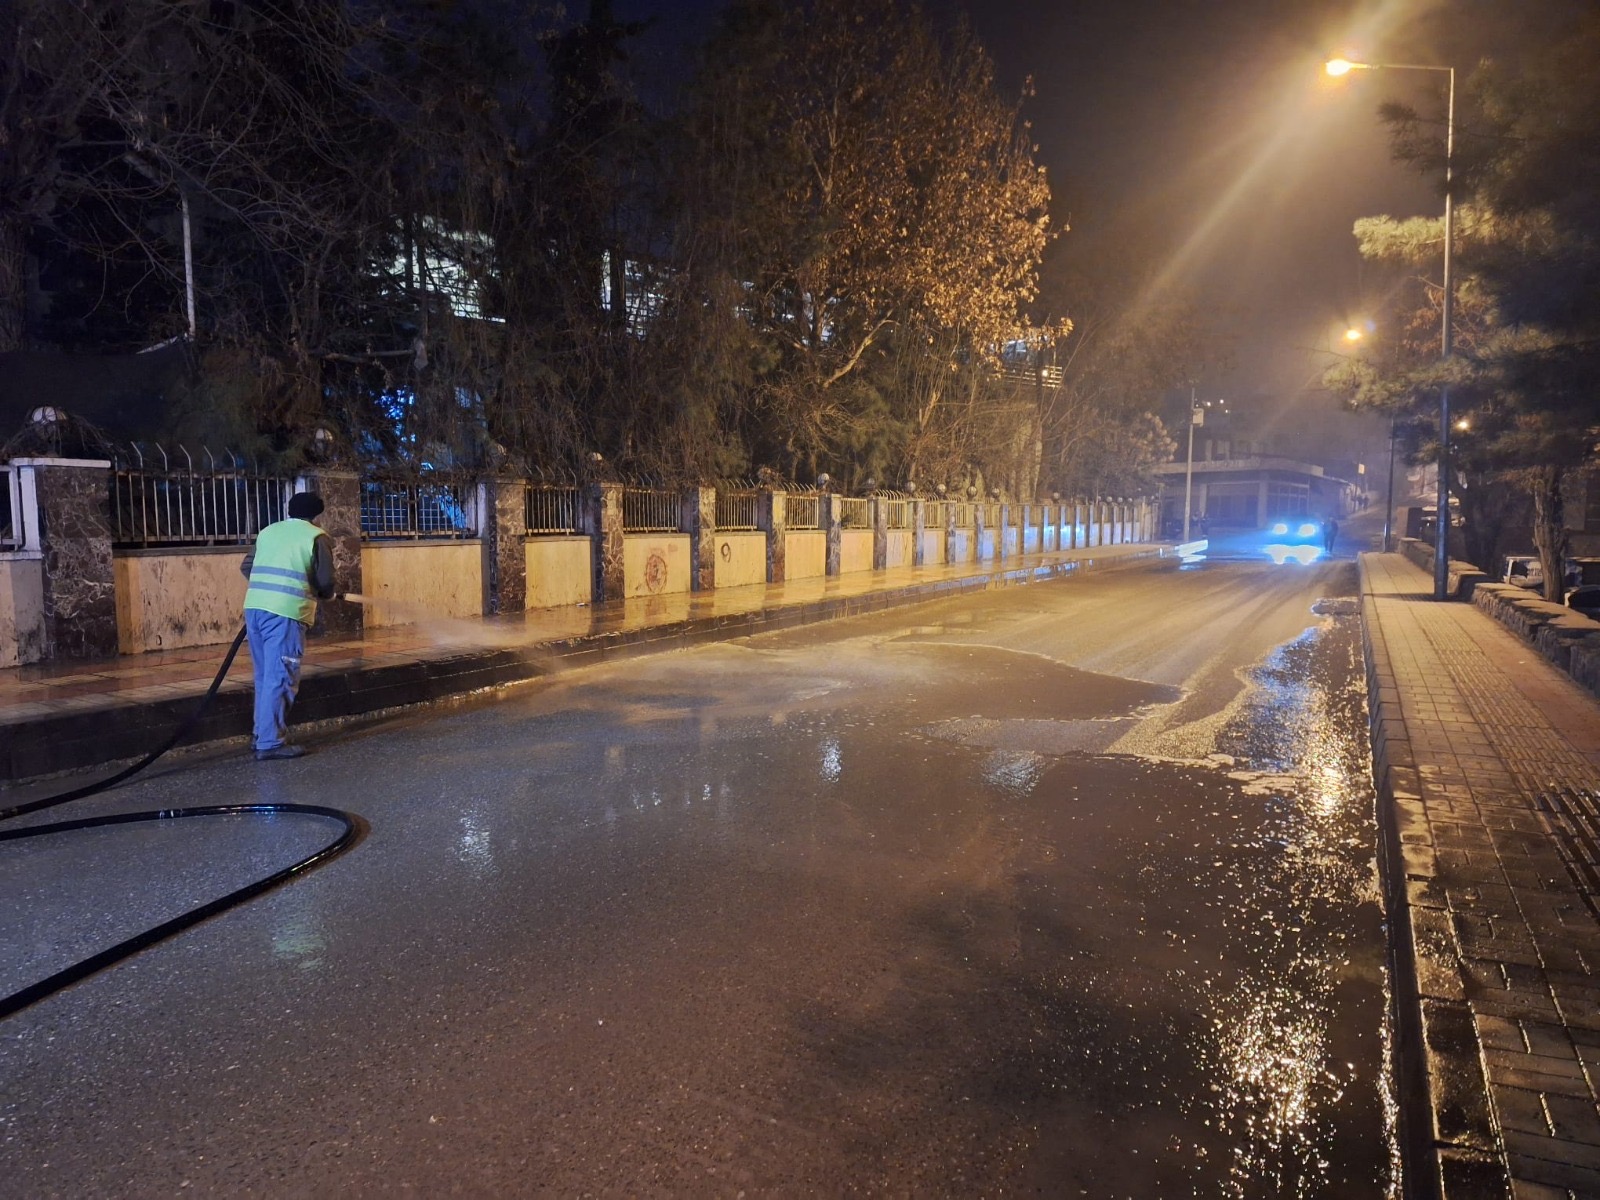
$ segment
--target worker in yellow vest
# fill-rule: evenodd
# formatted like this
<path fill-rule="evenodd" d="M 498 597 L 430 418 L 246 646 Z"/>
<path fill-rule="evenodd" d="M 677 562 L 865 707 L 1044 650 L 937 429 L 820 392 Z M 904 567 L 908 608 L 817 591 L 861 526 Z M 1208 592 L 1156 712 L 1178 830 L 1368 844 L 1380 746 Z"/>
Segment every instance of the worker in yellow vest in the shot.
<path fill-rule="evenodd" d="M 249 581 L 244 603 L 244 618 L 253 664 L 255 693 L 253 747 L 256 760 L 291 759 L 303 755 L 304 748 L 285 741 L 287 716 L 297 694 L 306 627 L 315 619 L 317 599 L 331 599 L 335 593 L 332 555 L 328 536 L 313 522 L 325 509 L 321 497 L 305 491 L 289 498 L 286 519 L 264 526 L 240 568 Z"/>

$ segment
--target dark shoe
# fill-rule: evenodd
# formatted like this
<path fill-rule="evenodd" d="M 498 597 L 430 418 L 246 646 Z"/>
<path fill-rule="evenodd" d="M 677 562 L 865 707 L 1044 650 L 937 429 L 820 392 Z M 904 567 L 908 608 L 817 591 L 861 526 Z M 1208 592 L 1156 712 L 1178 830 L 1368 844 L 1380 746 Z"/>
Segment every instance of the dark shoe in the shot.
<path fill-rule="evenodd" d="M 306 752 L 302 746 L 285 743 L 268 749 L 254 751 L 256 761 L 292 759 L 303 756 Z"/>

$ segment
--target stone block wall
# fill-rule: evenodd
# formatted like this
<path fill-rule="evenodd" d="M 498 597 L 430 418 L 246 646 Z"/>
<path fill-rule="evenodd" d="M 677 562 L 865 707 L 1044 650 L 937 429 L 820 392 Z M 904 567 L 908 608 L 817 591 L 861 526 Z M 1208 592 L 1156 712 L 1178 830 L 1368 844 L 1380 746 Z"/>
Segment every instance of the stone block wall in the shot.
<path fill-rule="evenodd" d="M 478 537 L 453 539 L 371 539 L 362 537 L 363 478 L 354 471 L 320 464 L 292 482 L 292 491 L 317 491 L 326 505 L 319 522 L 332 542 L 337 592 L 360 593 L 372 606 L 337 599 L 320 604 L 317 634 L 358 638 L 365 627 L 478 616 L 641 597 L 663 600 L 704 589 L 873 570 L 1004 559 L 1040 549 L 1081 547 L 1087 522 L 1102 536 L 1112 510 L 1106 503 L 980 504 L 977 522 L 956 527 L 957 502 L 933 509 L 925 499 L 873 496 L 870 527 L 843 529 L 841 496 L 825 492 L 817 497 L 817 529 L 788 530 L 786 492 L 767 486 L 756 490 L 756 529 L 717 530 L 717 491 L 699 486 L 681 492 L 677 532 L 635 533 L 624 530 L 624 485 L 599 479 L 579 488 L 574 532 L 530 534 L 526 481 L 513 478 L 487 480 L 465 491 Z M 0 667 L 53 659 L 90 658 L 226 642 L 237 628 L 245 584 L 237 566 L 249 547 L 238 544 L 121 548 L 113 544 L 112 469 L 108 461 L 13 459 L 23 496 L 21 548 L 0 552 Z M 1132 506 L 1122 515 L 1124 536 L 1136 528 Z"/>
<path fill-rule="evenodd" d="M 1543 656 L 1593 694 L 1600 696 L 1600 623 L 1563 605 L 1545 601 L 1526 589 L 1514 585 L 1480 582 L 1473 588 L 1472 603 L 1530 644 Z"/>

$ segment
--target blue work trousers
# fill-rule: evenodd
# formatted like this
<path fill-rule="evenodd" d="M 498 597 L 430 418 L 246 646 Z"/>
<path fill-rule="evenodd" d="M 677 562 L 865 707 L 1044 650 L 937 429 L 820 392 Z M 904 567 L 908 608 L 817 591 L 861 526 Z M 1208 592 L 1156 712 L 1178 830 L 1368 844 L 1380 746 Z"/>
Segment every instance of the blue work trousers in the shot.
<path fill-rule="evenodd" d="M 304 648 L 304 626 L 295 619 L 254 608 L 243 610 L 254 671 L 254 750 L 268 750 L 284 744 L 288 713 L 296 697 Z"/>

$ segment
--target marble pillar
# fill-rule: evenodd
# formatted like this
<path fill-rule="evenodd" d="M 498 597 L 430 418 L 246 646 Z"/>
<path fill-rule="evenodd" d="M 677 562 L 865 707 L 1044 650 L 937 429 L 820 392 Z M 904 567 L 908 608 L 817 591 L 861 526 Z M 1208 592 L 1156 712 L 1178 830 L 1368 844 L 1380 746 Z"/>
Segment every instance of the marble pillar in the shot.
<path fill-rule="evenodd" d="M 986 529 L 986 507 L 983 503 L 975 501 L 972 506 L 974 525 L 974 560 L 980 563 L 983 559 L 983 548 Z"/>
<path fill-rule="evenodd" d="M 119 650 L 110 515 L 109 461 L 37 458 L 12 459 L 12 465 L 32 472 L 42 570 L 42 659 L 87 659 L 117 655 Z"/>
<path fill-rule="evenodd" d="M 623 486 L 617 483 L 592 483 L 584 486 L 581 496 L 584 532 L 590 536 L 593 546 L 592 555 L 593 577 L 592 600 L 596 603 L 623 598 L 625 594 L 624 563 Z"/>
<path fill-rule="evenodd" d="M 485 551 L 485 575 L 487 594 L 486 612 L 492 614 L 520 613 L 526 610 L 527 584 L 526 570 L 527 486 L 523 479 L 496 479 L 483 482 L 478 489 L 479 532 Z"/>
<path fill-rule="evenodd" d="M 887 567 L 887 504 L 883 498 L 874 496 L 869 498 L 869 513 L 873 534 L 873 569 L 880 570 Z"/>
<path fill-rule="evenodd" d="M 829 576 L 840 576 L 842 564 L 842 509 L 839 496 L 831 494 L 824 494 L 819 497 L 819 524 L 825 535 L 825 574 Z"/>
<path fill-rule="evenodd" d="M 911 509 L 911 525 L 913 533 L 913 565 L 919 567 L 926 565 L 926 557 L 924 545 L 924 538 L 926 530 L 926 518 L 925 501 L 921 499 L 914 499 L 909 502 Z"/>
<path fill-rule="evenodd" d="M 716 490 L 711 488 L 697 487 L 683 490 L 681 501 L 680 529 L 690 536 L 690 591 L 710 590 L 715 587 L 716 537 Z"/>
<path fill-rule="evenodd" d="M 361 515 L 361 482 L 356 472 L 335 468 L 319 468 L 308 471 L 296 481 L 296 491 L 316 492 L 324 501 L 324 511 L 315 521 L 329 536 L 333 558 L 336 594 L 361 594 L 363 590 Z M 359 603 L 337 600 L 319 602 L 317 619 L 312 634 L 342 639 L 362 637 L 365 608 Z"/>
<path fill-rule="evenodd" d="M 766 563 L 768 583 L 784 583 L 786 579 L 786 545 L 787 493 L 779 490 L 767 489 L 759 493 L 757 509 L 757 526 L 766 536 Z"/>

